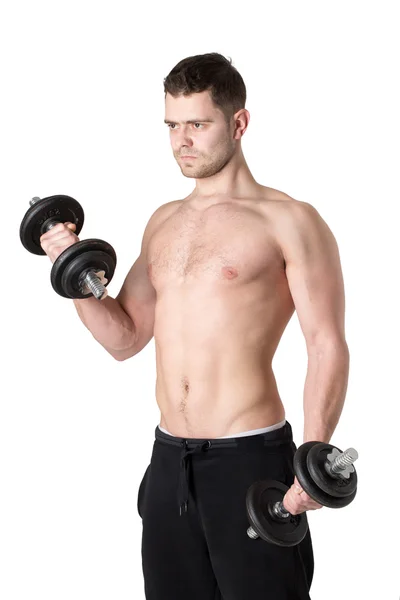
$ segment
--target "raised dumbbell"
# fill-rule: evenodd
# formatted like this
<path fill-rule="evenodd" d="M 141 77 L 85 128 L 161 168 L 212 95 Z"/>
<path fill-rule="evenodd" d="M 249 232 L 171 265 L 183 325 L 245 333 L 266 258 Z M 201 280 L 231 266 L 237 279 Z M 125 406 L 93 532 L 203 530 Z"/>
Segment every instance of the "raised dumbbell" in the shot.
<path fill-rule="evenodd" d="M 100 239 L 87 239 L 73 244 L 62 252 L 53 263 L 51 274 L 51 283 L 54 290 L 60 295 L 66 298 L 83 299 L 93 295 L 96 299 L 101 300 L 107 296 L 106 286 L 111 282 L 116 266 L 116 253 L 110 244 Z M 35 196 L 30 202 L 30 206 L 22 220 L 20 228 L 20 238 L 23 245 L 29 252 L 39 255 L 46 255 L 40 244 L 40 237 L 58 223 L 72 222 L 76 225 L 75 235 L 79 235 L 84 221 L 84 213 L 82 207 L 74 198 L 64 195 L 55 195 L 41 199 Z"/>
<path fill-rule="evenodd" d="M 344 452 L 329 444 L 314 441 L 302 444 L 295 453 L 294 460 L 294 468 L 295 474 L 303 490 L 314 500 L 324 506 L 332 508 L 340 508 L 348 505 L 354 500 L 357 489 L 357 475 L 353 463 L 358 457 L 358 453 L 354 448 L 350 448 Z M 283 499 L 289 488 L 281 482 L 270 480 L 256 482 L 249 487 L 246 496 L 246 504 L 247 514 L 251 525 L 246 532 L 253 539 L 260 538 L 271 543 L 282 546 L 293 546 L 299 544 L 307 534 L 308 524 L 305 512 L 298 515 L 293 515 L 284 508 Z"/>

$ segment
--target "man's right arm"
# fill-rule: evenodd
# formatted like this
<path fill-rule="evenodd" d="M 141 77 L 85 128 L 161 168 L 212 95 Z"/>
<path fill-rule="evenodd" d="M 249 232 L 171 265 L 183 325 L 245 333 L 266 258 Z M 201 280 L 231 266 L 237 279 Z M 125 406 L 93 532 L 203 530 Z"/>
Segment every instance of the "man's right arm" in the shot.
<path fill-rule="evenodd" d="M 133 356 L 142 350 L 153 337 L 156 296 L 156 292 L 148 276 L 146 255 L 148 243 L 156 227 L 168 217 L 177 201 L 173 201 L 160 206 L 149 219 L 143 235 L 140 254 L 128 273 L 118 295 L 114 298 L 107 296 L 104 300 L 98 301 L 94 297 L 73 300 L 79 316 L 81 320 L 97 341 L 118 361 L 122 361 Z"/>

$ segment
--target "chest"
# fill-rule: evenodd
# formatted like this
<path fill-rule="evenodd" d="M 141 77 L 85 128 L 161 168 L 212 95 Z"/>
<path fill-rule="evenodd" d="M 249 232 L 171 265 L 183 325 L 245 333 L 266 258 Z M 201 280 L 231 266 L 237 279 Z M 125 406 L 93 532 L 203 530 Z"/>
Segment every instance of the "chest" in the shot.
<path fill-rule="evenodd" d="M 235 283 L 250 281 L 264 275 L 268 277 L 282 270 L 283 264 L 282 257 L 271 227 L 267 219 L 254 210 L 242 209 L 236 207 L 214 206 L 201 212 L 181 208 L 171 215 L 154 233 L 149 243 L 147 259 L 149 276 L 155 289 L 167 283 L 177 283 L 200 277 L 204 280 Z"/>

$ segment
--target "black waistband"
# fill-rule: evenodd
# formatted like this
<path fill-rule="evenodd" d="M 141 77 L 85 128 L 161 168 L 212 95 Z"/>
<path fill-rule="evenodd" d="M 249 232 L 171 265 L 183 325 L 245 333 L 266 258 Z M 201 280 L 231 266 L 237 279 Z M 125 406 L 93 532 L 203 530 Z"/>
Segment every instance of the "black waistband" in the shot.
<path fill-rule="evenodd" d="M 247 436 L 227 438 L 192 438 L 176 437 L 165 433 L 157 426 L 155 430 L 155 436 L 156 440 L 164 444 L 172 445 L 178 447 L 182 447 L 193 448 L 208 441 L 208 448 L 214 447 L 219 448 L 252 447 L 261 445 L 268 446 L 278 446 L 284 444 L 292 443 L 293 439 L 291 424 L 287 420 L 284 425 L 280 428 L 262 433 Z"/>

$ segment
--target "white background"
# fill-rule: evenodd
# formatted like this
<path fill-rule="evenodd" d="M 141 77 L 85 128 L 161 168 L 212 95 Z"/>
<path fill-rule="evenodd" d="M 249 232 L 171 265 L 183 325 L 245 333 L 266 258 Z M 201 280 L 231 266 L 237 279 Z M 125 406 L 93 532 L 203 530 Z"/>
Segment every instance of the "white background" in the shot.
<path fill-rule="evenodd" d="M 345 408 L 331 442 L 340 447 L 354 446 L 358 451 L 359 492 L 353 504 L 340 511 L 325 509 L 308 514 L 315 551 L 315 573 L 311 594 L 313 600 L 399 598 L 399 483 L 398 479 L 399 377 L 398 245 L 399 161 L 398 23 L 395 18 L 396 2 L 201 2 L 137 3 L 72 0 L 65 2 L 2 2 L 0 16 L 1 97 L 0 126 L 2 226 L 1 366 L 2 382 L 0 413 L 0 594 L 1 600 L 144 599 L 140 548 L 142 523 L 136 511 L 138 486 L 149 461 L 159 414 L 155 401 L 155 362 L 154 339 L 139 355 L 121 364 L 112 359 L 81 324 L 72 302 L 56 295 L 50 286 L 50 259 L 29 254 L 19 241 L 19 225 L 33 195 L 69 194 L 83 203 L 86 219 L 81 239 L 94 236 L 108 240 L 116 250 L 119 263 L 108 293 L 114 298 L 139 252 L 143 229 L 155 208 L 168 201 L 186 196 L 194 182 L 183 177 L 173 158 L 164 117 L 163 79 L 181 58 L 214 50 L 230 57 L 246 82 L 251 122 L 243 140 L 243 152 L 257 181 L 314 205 L 330 226 L 339 244 L 346 289 L 346 332 L 351 355 L 350 379 Z M 274 361 L 275 374 L 296 444 L 302 443 L 302 398 L 307 362 L 305 343 L 295 314 L 283 336 Z"/>

